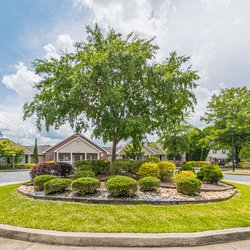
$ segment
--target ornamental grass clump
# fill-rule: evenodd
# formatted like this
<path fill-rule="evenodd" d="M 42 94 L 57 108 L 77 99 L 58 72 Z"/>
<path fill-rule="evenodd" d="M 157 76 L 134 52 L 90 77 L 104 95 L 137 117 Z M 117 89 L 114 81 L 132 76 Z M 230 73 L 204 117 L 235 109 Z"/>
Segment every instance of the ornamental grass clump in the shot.
<path fill-rule="evenodd" d="M 160 169 L 157 163 L 151 162 L 145 162 L 147 163 L 143 163 L 139 168 L 138 174 L 143 177 L 154 177 L 158 178 L 160 175 Z"/>
<path fill-rule="evenodd" d="M 160 172 L 160 179 L 163 181 L 168 182 L 172 181 L 172 178 L 176 167 L 174 163 L 170 162 L 166 162 L 168 161 L 164 162 L 159 162 L 158 164 Z"/>
<path fill-rule="evenodd" d="M 186 195 L 195 195 L 200 193 L 201 191 L 201 181 L 198 179 L 197 179 L 195 174 L 191 171 L 181 171 L 181 172 L 176 174 L 173 178 L 178 192 L 179 192 Z"/>
<path fill-rule="evenodd" d="M 202 180 L 200 181 L 205 181 L 209 183 L 213 183 L 217 184 L 222 178 L 223 180 L 223 175 L 222 171 L 220 167 L 215 165 L 210 165 L 212 166 L 206 166 L 200 169 L 200 170 L 197 174 L 198 179 Z"/>
<path fill-rule="evenodd" d="M 53 179 L 55 179 L 58 177 L 51 175 L 42 175 L 35 177 L 33 181 L 35 191 L 43 191 L 44 188 L 44 184 L 49 181 Z"/>
<path fill-rule="evenodd" d="M 88 194 L 92 194 L 96 192 L 99 187 L 100 189 L 101 181 L 95 178 L 89 177 L 81 177 L 83 178 L 79 178 L 73 181 L 71 185 L 73 190 L 75 190 L 81 195 Z"/>
<path fill-rule="evenodd" d="M 159 179 L 155 177 L 146 177 L 139 179 L 139 181 L 138 182 L 140 190 L 143 191 L 154 191 L 158 188 L 160 187 L 160 183 L 161 183 L 160 179 Z"/>
<path fill-rule="evenodd" d="M 49 181 L 44 184 L 44 190 L 45 194 L 60 193 L 64 191 L 64 190 L 70 186 L 71 182 L 71 180 L 67 179 L 56 178 Z"/>
<path fill-rule="evenodd" d="M 95 173 L 92 171 L 88 171 L 90 170 L 86 171 L 88 170 L 84 171 L 79 171 L 74 174 L 73 177 L 74 180 L 82 177 L 95 177 Z"/>
<path fill-rule="evenodd" d="M 117 177 L 110 178 L 106 183 L 106 187 L 108 192 L 111 197 L 131 197 L 135 195 L 137 191 L 137 181 L 132 178 L 125 176 L 115 176 Z"/>

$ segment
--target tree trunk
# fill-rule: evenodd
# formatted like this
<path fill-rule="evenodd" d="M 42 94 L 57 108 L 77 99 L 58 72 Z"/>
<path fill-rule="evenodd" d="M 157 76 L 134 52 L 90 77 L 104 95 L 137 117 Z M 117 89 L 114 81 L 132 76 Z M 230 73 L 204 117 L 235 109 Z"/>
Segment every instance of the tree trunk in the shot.
<path fill-rule="evenodd" d="M 111 162 L 115 161 L 116 159 L 116 150 L 118 142 L 119 141 L 115 141 L 114 139 L 112 147 L 112 155 Z"/>
<path fill-rule="evenodd" d="M 241 150 L 241 146 L 235 146 L 235 158 L 237 168 L 239 165 L 239 159 L 240 161 L 239 156 Z"/>

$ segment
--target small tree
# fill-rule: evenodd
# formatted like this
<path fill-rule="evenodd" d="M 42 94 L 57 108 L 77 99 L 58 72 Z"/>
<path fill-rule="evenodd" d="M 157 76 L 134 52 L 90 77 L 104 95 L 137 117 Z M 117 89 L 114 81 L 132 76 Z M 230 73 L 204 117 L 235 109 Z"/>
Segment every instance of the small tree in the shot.
<path fill-rule="evenodd" d="M 21 157 L 24 153 L 24 149 L 18 145 L 14 143 L 8 139 L 2 139 L 4 140 L 0 140 L 0 152 L 1 156 L 5 158 L 7 162 L 8 163 L 12 163 L 12 164 L 20 162 L 22 159 Z"/>
<path fill-rule="evenodd" d="M 38 156 L 38 150 L 37 143 L 37 139 L 36 137 L 35 142 L 33 153 L 34 163 L 38 163 L 38 159 L 39 161 Z"/>
<path fill-rule="evenodd" d="M 144 150 L 143 152 L 141 143 L 133 141 L 134 142 L 130 143 L 124 147 L 123 151 L 125 152 L 126 157 L 127 157 L 138 160 L 138 159 L 144 155 Z"/>
<path fill-rule="evenodd" d="M 207 138 L 215 147 L 220 148 L 231 148 L 232 144 L 232 132 L 234 135 L 234 151 L 236 163 L 238 166 L 239 162 L 239 156 L 242 148 L 249 146 L 250 138 L 250 90 L 247 89 L 247 87 L 238 87 L 236 88 L 222 89 L 219 95 L 213 95 L 211 101 L 208 103 L 207 110 L 202 118 L 206 123 L 210 125 L 208 129 L 209 133 Z"/>

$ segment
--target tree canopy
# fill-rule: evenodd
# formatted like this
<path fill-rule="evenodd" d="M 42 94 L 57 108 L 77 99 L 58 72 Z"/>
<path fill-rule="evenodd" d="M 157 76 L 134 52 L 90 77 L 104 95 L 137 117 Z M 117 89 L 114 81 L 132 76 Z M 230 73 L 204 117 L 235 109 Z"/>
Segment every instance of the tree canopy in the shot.
<path fill-rule="evenodd" d="M 24 104 L 24 120 L 36 113 L 37 125 L 40 130 L 44 121 L 47 131 L 52 125 L 57 129 L 67 122 L 77 131 L 86 130 L 90 125 L 93 129 L 93 135 L 97 138 L 102 138 L 104 142 L 113 141 L 112 157 L 114 161 L 117 144 L 121 141 L 129 139 L 140 141 L 149 133 L 155 132 L 164 129 L 175 120 L 182 120 L 186 112 L 193 109 L 195 97 L 191 90 L 196 87 L 195 81 L 199 78 L 196 71 L 192 70 L 188 64 L 189 56 L 178 56 L 174 51 L 161 63 L 155 62 L 155 57 L 159 48 L 153 43 L 153 39 L 147 40 L 131 32 L 126 37 L 112 29 L 105 34 L 96 23 L 95 27 L 86 26 L 87 36 L 86 41 L 77 42 L 73 53 L 64 52 L 60 58 L 38 59 L 34 61 L 35 72 L 43 78 L 35 86 L 37 93 L 32 102 Z"/>
<path fill-rule="evenodd" d="M 15 162 L 19 162 L 21 160 L 20 157 L 24 152 L 23 148 L 18 145 L 17 145 L 8 139 L 4 139 L 0 140 L 0 153 L 1 157 L 4 157 L 8 163 L 13 163 L 13 159 L 15 159 Z"/>
<path fill-rule="evenodd" d="M 207 137 L 207 139 L 213 147 L 224 148 L 230 148 L 232 144 L 232 133 L 234 133 L 234 144 L 235 158 L 238 165 L 239 160 L 239 156 L 241 151 L 243 147 L 248 147 L 250 140 L 250 90 L 245 87 L 236 87 L 238 88 L 222 89 L 218 95 L 214 94 L 212 97 L 210 102 L 208 103 L 207 110 L 202 118 L 209 126 L 208 128 L 209 134 Z"/>

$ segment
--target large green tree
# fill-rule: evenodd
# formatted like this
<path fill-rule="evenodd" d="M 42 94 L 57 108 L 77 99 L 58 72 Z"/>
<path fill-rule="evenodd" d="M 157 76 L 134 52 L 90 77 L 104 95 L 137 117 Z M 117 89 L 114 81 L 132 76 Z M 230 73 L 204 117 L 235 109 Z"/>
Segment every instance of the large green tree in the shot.
<path fill-rule="evenodd" d="M 53 58 L 49 59 L 38 59 L 34 62 L 35 72 L 43 78 L 35 86 L 38 92 L 32 102 L 24 104 L 24 119 L 36 113 L 38 129 L 41 129 L 43 120 L 47 131 L 51 125 L 58 128 L 67 122 L 77 131 L 86 130 L 90 125 L 93 129 L 93 135 L 97 138 L 102 138 L 104 142 L 113 141 L 112 154 L 112 160 L 116 157 L 116 147 L 119 142 L 129 138 L 133 140 L 142 141 L 146 134 L 164 129 L 173 121 L 182 119 L 187 110 L 192 109 L 195 102 L 195 97 L 191 90 L 196 86 L 195 82 L 198 78 L 197 72 L 192 70 L 188 63 L 189 57 L 179 56 L 174 52 L 161 63 L 156 63 L 154 59 L 159 48 L 153 44 L 153 40 L 144 39 L 132 33 L 125 37 L 111 28 L 106 34 L 97 26 L 92 27 L 87 26 L 87 40 L 75 44 L 75 52 L 62 54 L 60 59 Z"/>
<path fill-rule="evenodd" d="M 207 138 L 210 142 L 212 146 L 219 148 L 231 148 L 232 142 L 232 132 L 234 136 L 234 149 L 236 164 L 240 163 L 239 162 L 239 156 L 241 151 L 243 147 L 249 146 L 250 138 L 250 90 L 245 87 L 238 87 L 236 88 L 222 89 L 218 95 L 214 94 L 212 97 L 210 102 L 208 103 L 207 110 L 202 118 L 209 126 L 209 134 Z"/>

